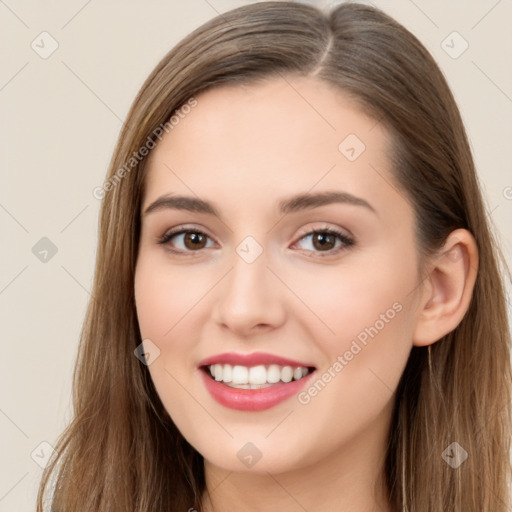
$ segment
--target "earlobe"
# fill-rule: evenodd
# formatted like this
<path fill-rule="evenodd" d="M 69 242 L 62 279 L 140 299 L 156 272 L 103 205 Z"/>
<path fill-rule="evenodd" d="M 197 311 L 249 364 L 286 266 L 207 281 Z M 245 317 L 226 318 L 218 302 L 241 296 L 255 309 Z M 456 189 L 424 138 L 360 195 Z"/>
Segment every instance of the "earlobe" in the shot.
<path fill-rule="evenodd" d="M 450 234 L 442 248 L 431 261 L 428 275 L 423 284 L 423 293 L 419 307 L 413 339 L 413 346 L 424 346 L 432 344 L 456 328 L 462 320 L 470 304 L 478 269 L 478 251 L 475 239 L 469 231 L 464 229 L 457 229 Z"/>

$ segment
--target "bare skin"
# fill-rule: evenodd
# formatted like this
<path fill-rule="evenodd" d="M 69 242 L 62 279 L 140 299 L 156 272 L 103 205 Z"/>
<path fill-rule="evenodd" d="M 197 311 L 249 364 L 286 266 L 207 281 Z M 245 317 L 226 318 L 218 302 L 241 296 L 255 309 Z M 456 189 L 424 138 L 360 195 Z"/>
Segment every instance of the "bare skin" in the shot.
<path fill-rule="evenodd" d="M 384 462 L 396 389 L 413 345 L 430 345 L 455 328 L 467 309 L 476 275 L 477 253 L 473 238 L 465 229 L 454 232 L 423 275 L 420 271 L 414 237 L 413 206 L 395 181 L 386 154 L 390 139 L 384 127 L 364 114 L 346 96 L 316 78 L 286 78 L 249 86 L 226 86 L 199 94 L 197 106 L 160 142 L 150 155 L 142 211 L 163 195 L 185 195 L 213 202 L 221 216 L 162 207 L 142 215 L 141 238 L 135 278 L 137 313 L 143 339 L 149 339 L 161 352 L 148 368 L 162 402 L 185 438 L 204 456 L 208 491 L 204 495 L 207 512 L 317 511 L 392 512 L 384 482 Z M 313 362 L 318 379 L 328 374 L 320 391 L 294 396 L 265 411 L 232 410 L 215 401 L 205 387 L 198 364 L 204 358 L 224 352 L 250 353 L 256 351 Z M 369 203 L 338 202 L 283 214 L 278 209 L 278 202 L 295 194 L 341 191 Z M 248 442 L 255 446 L 262 457 L 250 468 L 237 455 Z M 181 226 L 205 236 L 191 240 L 179 233 L 164 244 L 157 243 L 162 236 Z M 236 249 L 251 236 L 250 252 L 261 248 L 261 254 L 249 264 Z M 344 237 L 323 238 L 323 245 L 311 230 L 337 229 Z"/>

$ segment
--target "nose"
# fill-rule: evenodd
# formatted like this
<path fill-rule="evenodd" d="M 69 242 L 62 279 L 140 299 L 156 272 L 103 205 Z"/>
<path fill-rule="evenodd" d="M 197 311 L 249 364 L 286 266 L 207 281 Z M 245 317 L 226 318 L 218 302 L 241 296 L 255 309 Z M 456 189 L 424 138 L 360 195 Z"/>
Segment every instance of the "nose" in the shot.
<path fill-rule="evenodd" d="M 232 260 L 232 268 L 217 287 L 214 310 L 214 319 L 218 325 L 241 337 L 245 337 L 268 330 L 273 330 L 283 323 L 285 316 L 284 297 L 285 291 L 283 285 L 272 271 L 267 266 L 268 262 L 265 251 L 255 261 L 249 262 L 240 257 L 238 253 L 234 253 Z"/>

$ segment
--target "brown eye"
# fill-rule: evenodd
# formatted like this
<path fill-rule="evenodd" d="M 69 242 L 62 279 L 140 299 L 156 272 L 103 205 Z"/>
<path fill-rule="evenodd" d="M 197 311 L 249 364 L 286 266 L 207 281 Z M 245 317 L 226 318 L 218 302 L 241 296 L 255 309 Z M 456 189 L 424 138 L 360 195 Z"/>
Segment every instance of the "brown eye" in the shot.
<path fill-rule="evenodd" d="M 169 250 L 178 253 L 197 252 L 202 249 L 207 248 L 207 244 L 210 237 L 201 231 L 182 229 L 165 234 L 157 243 L 168 246 Z"/>
<path fill-rule="evenodd" d="M 192 250 L 197 249 L 203 249 L 207 238 L 204 234 L 197 232 L 187 232 L 184 237 L 184 244 L 187 248 Z"/>
<path fill-rule="evenodd" d="M 309 248 L 306 247 L 306 250 L 316 253 L 321 253 L 317 256 L 326 256 L 335 254 L 340 251 L 345 250 L 354 245 L 355 241 L 350 237 L 341 232 L 331 228 L 324 228 L 311 231 L 301 237 L 298 243 L 309 240 Z"/>
<path fill-rule="evenodd" d="M 334 235 L 326 233 L 315 233 L 312 238 L 314 247 L 319 250 L 328 250 L 334 248 L 336 243 L 336 238 Z"/>

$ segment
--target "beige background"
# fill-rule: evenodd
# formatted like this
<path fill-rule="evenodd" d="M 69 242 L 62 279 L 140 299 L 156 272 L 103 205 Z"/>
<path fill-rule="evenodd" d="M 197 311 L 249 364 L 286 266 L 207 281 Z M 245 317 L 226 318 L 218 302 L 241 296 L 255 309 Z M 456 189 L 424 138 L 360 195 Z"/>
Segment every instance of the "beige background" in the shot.
<path fill-rule="evenodd" d="M 192 0 L 186 1 L 54 0 L 50 2 L 0 0 L 0 46 L 3 60 L 0 72 L 1 161 L 0 220 L 3 241 L 0 283 L 0 308 L 2 315 L 2 357 L 0 361 L 0 512 L 33 511 L 37 487 L 49 446 L 41 443 L 53 443 L 70 418 L 71 379 L 78 338 L 92 282 L 99 203 L 92 195 L 93 188 L 101 184 L 123 119 L 143 80 L 163 55 L 187 33 L 216 14 L 250 2 L 239 0 Z M 511 152 L 512 138 L 512 2 L 508 0 L 449 1 L 443 0 L 374 0 L 374 4 L 396 17 L 427 46 L 445 73 L 461 109 L 468 130 L 492 221 L 497 225 L 509 262 L 512 254 L 512 191 Z M 31 250 L 43 236 L 51 240 L 58 252 L 43 263 Z M 51 50 L 54 38 L 59 47 L 47 59 L 39 56 Z M 457 58 L 451 58 L 463 49 L 464 39 L 470 46 Z"/>

